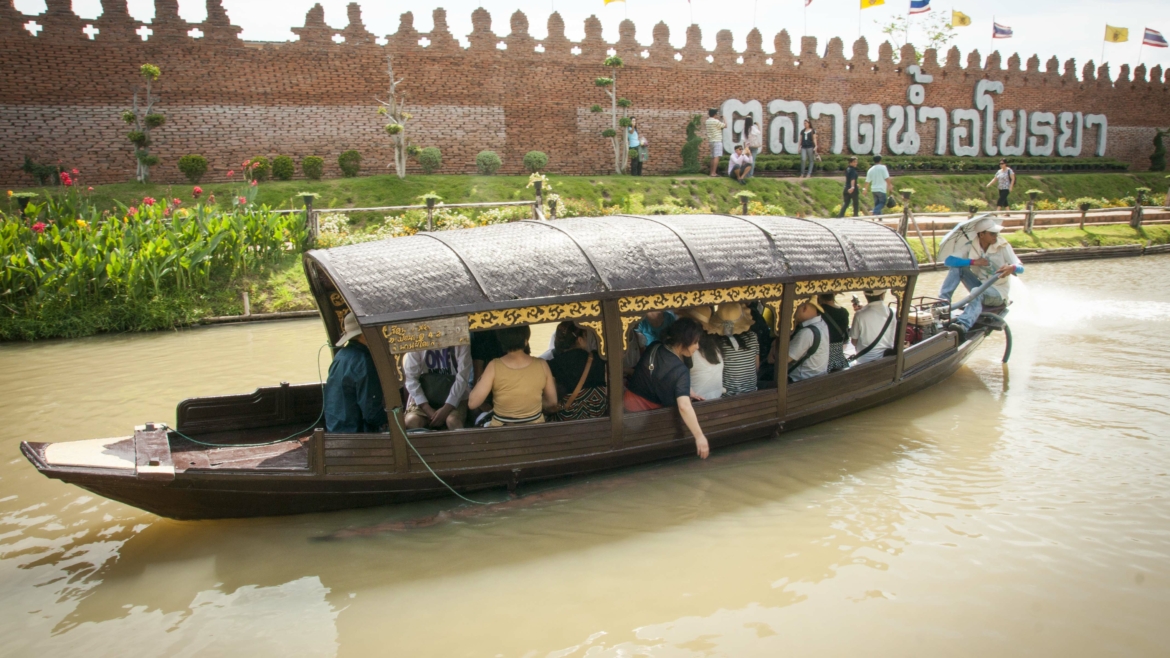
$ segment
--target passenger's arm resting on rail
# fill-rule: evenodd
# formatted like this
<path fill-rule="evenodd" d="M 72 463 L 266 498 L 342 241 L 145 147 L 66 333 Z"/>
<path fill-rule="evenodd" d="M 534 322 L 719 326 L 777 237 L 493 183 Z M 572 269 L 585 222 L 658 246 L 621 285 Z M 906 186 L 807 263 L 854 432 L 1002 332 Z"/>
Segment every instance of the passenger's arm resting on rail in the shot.
<path fill-rule="evenodd" d="M 421 386 L 420 379 L 424 366 L 425 360 L 425 353 L 410 352 L 403 355 L 403 369 L 405 382 L 405 386 L 412 401 L 420 407 L 427 404 L 427 400 Z"/>
<path fill-rule="evenodd" d="M 466 346 L 457 346 L 455 352 L 457 367 L 457 375 L 445 403 L 453 408 L 458 407 L 461 401 L 467 396 L 470 385 L 470 380 L 473 368 L 471 362 L 470 348 Z"/>
<path fill-rule="evenodd" d="M 481 376 L 472 390 L 469 397 L 469 408 L 476 409 L 483 405 L 492 390 L 494 379 L 495 369 L 494 361 L 488 363 Z"/>
<path fill-rule="evenodd" d="M 699 457 L 705 459 L 709 454 L 709 446 L 706 438 L 701 428 L 689 397 L 685 396 L 679 396 L 677 400 L 678 411 L 682 420 L 695 439 L 697 453 Z"/>
<path fill-rule="evenodd" d="M 559 406 L 558 396 L 557 396 L 555 379 L 552 374 L 547 361 L 540 359 L 541 365 L 545 373 L 545 383 L 543 393 L 543 407 L 546 412 L 554 412 L 558 410 Z"/>

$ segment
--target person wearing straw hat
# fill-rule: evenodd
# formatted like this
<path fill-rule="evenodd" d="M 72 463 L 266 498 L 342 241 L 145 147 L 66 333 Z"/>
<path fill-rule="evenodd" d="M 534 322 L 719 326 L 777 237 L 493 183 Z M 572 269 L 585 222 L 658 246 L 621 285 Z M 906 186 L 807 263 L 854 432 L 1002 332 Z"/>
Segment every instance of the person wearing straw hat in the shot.
<path fill-rule="evenodd" d="M 692 397 L 708 400 L 721 398 L 725 391 L 723 385 L 724 364 L 717 337 L 706 329 L 711 320 L 713 309 L 708 305 L 680 310 L 679 316 L 693 319 L 704 327 L 705 331 L 699 338 L 699 348 L 690 358 L 689 368 L 690 372 Z"/>
<path fill-rule="evenodd" d="M 725 397 L 758 391 L 758 375 L 760 359 L 758 338 L 751 330 L 752 322 L 750 313 L 741 303 L 725 303 L 720 305 L 704 328 L 708 332 L 716 335 L 723 362 L 723 372 L 722 383 Z"/>
<path fill-rule="evenodd" d="M 827 325 L 821 317 L 822 310 L 816 298 L 812 297 L 801 301 L 796 309 L 794 318 L 797 328 L 791 336 L 787 358 L 789 382 L 794 382 L 825 374 L 828 372 L 830 339 Z"/>
<path fill-rule="evenodd" d="M 943 263 L 950 269 L 939 293 L 940 298 L 949 301 L 961 282 L 971 292 L 998 273 L 1001 277 L 979 297 L 971 301 L 947 328 L 964 332 L 971 328 L 982 312 L 983 306 L 1006 306 L 1009 301 L 1011 275 L 1019 275 L 1024 272 L 1024 268 L 1011 246 L 1000 233 L 1002 228 L 999 221 L 992 217 L 983 217 L 973 222 L 970 227 L 964 227 L 965 233 L 974 233 L 975 239 L 950 250 Z M 956 227 L 944 240 L 943 248 L 948 246 L 948 241 L 960 227 Z"/>
<path fill-rule="evenodd" d="M 340 349 L 334 354 L 324 389 L 323 401 L 326 431 L 332 433 L 370 433 L 382 431 L 389 424 L 383 394 L 376 368 L 360 326 L 354 314 L 350 312 L 344 318 L 342 335 L 336 343 Z"/>
<path fill-rule="evenodd" d="M 880 359 L 885 356 L 887 351 L 894 348 L 897 328 L 896 313 L 883 303 L 888 289 L 864 291 L 867 303 L 856 312 L 849 332 L 854 347 L 857 351 L 853 358 L 856 366 Z"/>

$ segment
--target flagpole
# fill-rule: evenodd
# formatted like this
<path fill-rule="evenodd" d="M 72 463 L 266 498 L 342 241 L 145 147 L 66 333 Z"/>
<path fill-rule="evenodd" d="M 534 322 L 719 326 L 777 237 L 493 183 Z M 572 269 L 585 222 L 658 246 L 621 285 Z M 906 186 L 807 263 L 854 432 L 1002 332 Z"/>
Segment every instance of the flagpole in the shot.
<path fill-rule="evenodd" d="M 804 31 L 803 35 L 807 37 L 807 12 L 808 2 L 804 0 Z M 860 14 L 860 9 L 859 12 Z"/>

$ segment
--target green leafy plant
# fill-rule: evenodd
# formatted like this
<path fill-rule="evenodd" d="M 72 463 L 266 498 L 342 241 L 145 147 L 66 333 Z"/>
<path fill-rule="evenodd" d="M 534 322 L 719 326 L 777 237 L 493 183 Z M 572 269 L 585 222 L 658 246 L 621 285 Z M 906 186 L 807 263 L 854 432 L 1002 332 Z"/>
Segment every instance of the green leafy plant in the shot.
<path fill-rule="evenodd" d="M 628 156 L 625 137 L 626 130 L 631 124 L 629 118 L 625 116 L 619 116 L 619 107 L 623 115 L 633 105 L 629 100 L 617 97 L 617 70 L 623 67 L 623 60 L 616 56 L 609 56 L 603 61 L 603 65 L 611 69 L 612 73 L 607 77 L 599 77 L 594 80 L 595 86 L 602 88 L 611 101 L 610 115 L 611 127 L 602 131 L 602 136 L 610 140 L 613 148 L 615 173 L 621 175 L 624 171 Z M 623 129 L 618 131 L 619 126 Z"/>
<path fill-rule="evenodd" d="M 66 169 L 60 165 L 48 165 L 35 162 L 29 156 L 25 156 L 21 171 L 35 178 L 40 185 L 47 185 L 51 184 L 55 185 L 60 183 L 60 173 Z"/>
<path fill-rule="evenodd" d="M 700 171 L 701 165 L 699 155 L 702 138 L 699 133 L 702 122 L 702 116 L 695 114 L 688 122 L 685 127 L 686 140 L 680 152 L 682 163 L 681 173 L 695 173 Z"/>
<path fill-rule="evenodd" d="M 191 184 L 197 184 L 208 169 L 208 164 L 207 160 L 204 156 L 197 154 L 189 154 L 181 157 L 178 162 L 178 168 Z"/>
<path fill-rule="evenodd" d="M 159 79 L 161 72 L 157 66 L 150 64 L 140 65 L 139 74 L 144 82 L 144 107 L 139 105 L 139 88 L 134 91 L 132 105 L 132 109 L 122 112 L 121 119 L 134 128 L 126 137 L 133 144 L 136 163 L 136 179 L 140 182 L 148 182 L 150 174 L 150 168 L 158 164 L 159 160 L 156 156 L 151 155 L 148 150 L 152 143 L 150 132 L 164 125 L 166 121 L 166 116 L 153 111 L 158 98 L 152 94 L 152 84 Z"/>
<path fill-rule="evenodd" d="M 431 191 L 422 195 L 417 198 L 425 204 L 430 201 L 437 203 L 442 201 L 442 197 L 435 192 Z"/>
<path fill-rule="evenodd" d="M 406 147 L 406 153 L 411 157 L 417 157 L 421 151 L 421 148 L 415 145 L 411 144 Z"/>
<path fill-rule="evenodd" d="M 324 159 L 319 156 L 306 156 L 302 161 L 301 166 L 305 176 L 311 180 L 319 180 L 323 177 Z"/>
<path fill-rule="evenodd" d="M 495 152 L 490 150 L 485 150 L 478 153 L 476 157 L 476 164 L 477 172 L 481 175 L 492 175 L 496 173 L 502 165 L 501 157 Z"/>
<path fill-rule="evenodd" d="M 406 95 L 398 90 L 398 86 L 403 82 L 403 78 L 396 78 L 391 55 L 386 55 L 386 61 L 388 80 L 388 92 L 385 100 L 374 98 L 379 105 L 376 114 L 390 119 L 384 128 L 392 143 L 394 154 L 393 167 L 398 178 L 405 179 L 407 172 L 407 155 L 414 156 L 408 150 L 409 143 L 406 127 L 408 122 L 413 118 L 411 114 L 405 111 Z"/>
<path fill-rule="evenodd" d="M 530 151 L 524 155 L 523 164 L 526 170 L 532 173 L 538 172 L 544 169 L 548 163 L 548 157 L 544 152 L 538 151 Z"/>
<path fill-rule="evenodd" d="M 1153 142 L 1154 150 L 1150 157 L 1150 171 L 1164 171 L 1166 168 L 1166 148 L 1164 142 L 1164 137 L 1169 131 L 1158 130 L 1155 135 Z"/>
<path fill-rule="evenodd" d="M 421 149 L 417 157 L 419 163 L 423 170 L 424 174 L 431 174 L 442 167 L 442 155 L 440 149 L 432 146 Z"/>
<path fill-rule="evenodd" d="M 338 164 L 344 177 L 356 177 L 361 169 L 362 156 L 357 150 L 347 150 L 338 156 Z"/>
<path fill-rule="evenodd" d="M 279 155 L 273 159 L 271 168 L 272 174 L 275 179 L 286 181 L 292 179 L 295 173 L 295 164 L 293 159 L 289 156 L 283 155 Z"/>
<path fill-rule="evenodd" d="M 271 170 L 271 165 L 268 159 L 264 156 L 256 156 L 244 163 L 244 175 L 247 180 L 262 181 L 266 180 Z"/>
<path fill-rule="evenodd" d="M 978 198 L 968 198 L 962 200 L 961 203 L 967 208 L 970 213 L 974 213 L 983 210 L 985 210 L 990 206 L 986 200 Z"/>

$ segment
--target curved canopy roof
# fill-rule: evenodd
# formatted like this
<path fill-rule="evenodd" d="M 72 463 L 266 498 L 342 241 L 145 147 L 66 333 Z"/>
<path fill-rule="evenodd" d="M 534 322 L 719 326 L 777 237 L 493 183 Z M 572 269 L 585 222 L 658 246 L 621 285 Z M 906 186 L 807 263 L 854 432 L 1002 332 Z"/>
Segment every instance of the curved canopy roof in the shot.
<path fill-rule="evenodd" d="M 769 216 L 689 215 L 667 216 L 618 216 L 518 222 L 454 231 L 436 232 L 309 252 L 306 259 L 317 263 L 332 280 L 363 324 L 600 296 L 610 292 L 642 292 L 684 288 L 714 287 L 725 284 L 861 275 L 917 273 L 917 263 L 906 242 L 893 231 L 872 222 L 846 219 L 816 220 Z"/>

